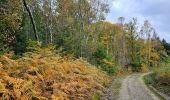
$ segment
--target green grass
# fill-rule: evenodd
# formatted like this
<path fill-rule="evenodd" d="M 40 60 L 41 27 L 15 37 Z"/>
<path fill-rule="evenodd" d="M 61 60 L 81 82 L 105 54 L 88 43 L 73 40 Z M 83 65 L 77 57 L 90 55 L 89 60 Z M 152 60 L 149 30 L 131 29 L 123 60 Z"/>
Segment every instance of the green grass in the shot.
<path fill-rule="evenodd" d="M 94 94 L 91 99 L 94 100 L 101 100 L 101 95 L 97 94 Z"/>
<path fill-rule="evenodd" d="M 155 82 L 156 78 L 155 80 L 156 74 L 154 73 L 150 73 L 152 74 L 145 75 L 143 78 L 144 82 L 149 89 L 158 97 L 159 97 L 160 100 L 166 100 L 163 96 L 159 94 L 159 93 L 154 87 Z"/>

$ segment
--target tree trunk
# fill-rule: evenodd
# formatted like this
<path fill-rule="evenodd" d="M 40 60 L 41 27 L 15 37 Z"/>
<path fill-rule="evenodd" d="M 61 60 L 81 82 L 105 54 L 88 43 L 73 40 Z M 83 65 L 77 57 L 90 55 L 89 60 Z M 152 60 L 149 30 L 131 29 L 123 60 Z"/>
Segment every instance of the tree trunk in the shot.
<path fill-rule="evenodd" d="M 50 2 L 49 6 L 50 10 L 49 13 L 50 11 L 49 18 L 49 26 L 50 38 L 50 43 L 52 44 L 53 43 L 53 39 L 52 26 L 52 1 L 48 1 Z"/>
<path fill-rule="evenodd" d="M 27 5 L 26 1 L 24 0 L 23 1 L 24 7 L 25 7 L 29 15 L 32 25 L 35 36 L 36 41 L 40 41 L 39 40 L 36 27 L 35 22 L 33 18 L 33 16 L 28 6 Z"/>

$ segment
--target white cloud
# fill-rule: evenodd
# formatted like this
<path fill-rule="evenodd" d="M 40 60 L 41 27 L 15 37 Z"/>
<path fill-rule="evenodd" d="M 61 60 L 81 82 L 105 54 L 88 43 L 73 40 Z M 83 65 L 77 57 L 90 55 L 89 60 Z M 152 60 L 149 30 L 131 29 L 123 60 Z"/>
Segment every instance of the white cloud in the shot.
<path fill-rule="evenodd" d="M 159 35 L 161 38 L 165 38 L 169 43 L 170 41 L 170 19 L 169 21 L 170 15 L 169 11 L 170 7 L 170 1 L 168 0 L 115 0 L 111 3 L 112 5 L 111 10 L 107 17 L 107 20 L 115 23 L 116 22 L 118 17 L 122 16 L 126 18 L 127 22 L 128 21 L 134 17 L 137 17 L 139 22 L 140 23 L 142 24 L 144 20 L 149 20 L 149 21 L 152 25 L 156 29 L 159 34 Z"/>
<path fill-rule="evenodd" d="M 116 1 L 112 2 L 112 7 L 117 8 L 115 9 L 120 9 L 121 7 L 121 6 L 120 2 Z"/>

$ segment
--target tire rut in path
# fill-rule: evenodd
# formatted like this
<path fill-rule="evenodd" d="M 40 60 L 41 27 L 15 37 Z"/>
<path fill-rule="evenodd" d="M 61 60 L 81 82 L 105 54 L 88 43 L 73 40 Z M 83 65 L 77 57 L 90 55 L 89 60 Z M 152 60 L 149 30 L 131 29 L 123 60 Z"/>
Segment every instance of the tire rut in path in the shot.
<path fill-rule="evenodd" d="M 133 74 L 129 76 L 123 80 L 121 89 L 120 91 L 118 100 L 159 100 L 159 98 L 158 98 L 147 88 L 142 79 L 142 76 L 146 74 Z"/>

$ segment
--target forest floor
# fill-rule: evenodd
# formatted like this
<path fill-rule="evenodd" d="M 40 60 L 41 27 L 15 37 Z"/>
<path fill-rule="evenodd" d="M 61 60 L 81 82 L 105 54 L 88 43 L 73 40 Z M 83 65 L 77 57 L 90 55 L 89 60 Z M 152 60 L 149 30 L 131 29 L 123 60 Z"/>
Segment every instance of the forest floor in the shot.
<path fill-rule="evenodd" d="M 101 100 L 161 100 L 151 92 L 147 87 L 142 79 L 142 78 L 145 74 L 138 73 L 136 74 L 132 74 L 126 77 L 117 79 L 112 82 L 109 87 L 107 91 L 106 89 L 107 96 L 106 94 L 105 97 Z"/>

